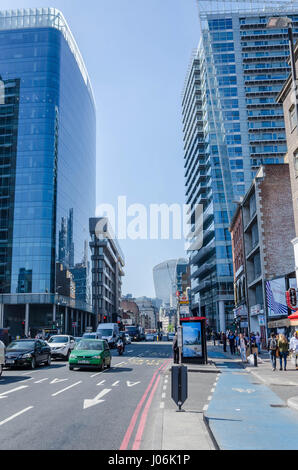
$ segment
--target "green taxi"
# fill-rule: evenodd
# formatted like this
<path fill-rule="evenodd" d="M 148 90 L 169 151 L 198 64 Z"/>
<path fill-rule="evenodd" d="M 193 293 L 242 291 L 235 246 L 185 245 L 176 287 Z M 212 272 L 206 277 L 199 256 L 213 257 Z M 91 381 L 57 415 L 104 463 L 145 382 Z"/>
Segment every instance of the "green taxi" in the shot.
<path fill-rule="evenodd" d="M 77 343 L 75 347 L 72 351 L 69 357 L 69 369 L 72 370 L 75 368 L 95 368 L 99 370 L 103 370 L 105 366 L 108 368 L 111 366 L 111 353 L 107 341 L 103 340 L 95 339 L 83 339 Z"/>

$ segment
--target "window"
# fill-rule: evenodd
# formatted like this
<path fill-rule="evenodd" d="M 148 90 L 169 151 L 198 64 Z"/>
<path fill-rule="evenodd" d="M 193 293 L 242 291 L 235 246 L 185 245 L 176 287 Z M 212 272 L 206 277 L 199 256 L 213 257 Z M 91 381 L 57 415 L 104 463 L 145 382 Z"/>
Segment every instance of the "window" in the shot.
<path fill-rule="evenodd" d="M 294 159 L 294 165 L 296 179 L 298 176 L 298 150 L 297 148 L 293 155 Z"/>
<path fill-rule="evenodd" d="M 295 104 L 292 104 L 292 105 L 289 110 L 289 118 L 291 133 L 297 125 L 297 114 Z"/>

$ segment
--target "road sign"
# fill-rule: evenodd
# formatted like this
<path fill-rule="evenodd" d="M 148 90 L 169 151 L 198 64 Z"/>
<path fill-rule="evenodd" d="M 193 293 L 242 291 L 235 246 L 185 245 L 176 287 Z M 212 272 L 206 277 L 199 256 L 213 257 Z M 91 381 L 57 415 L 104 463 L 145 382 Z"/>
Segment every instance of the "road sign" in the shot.
<path fill-rule="evenodd" d="M 77 322 L 72 322 L 72 326 L 75 327 L 77 326 Z"/>

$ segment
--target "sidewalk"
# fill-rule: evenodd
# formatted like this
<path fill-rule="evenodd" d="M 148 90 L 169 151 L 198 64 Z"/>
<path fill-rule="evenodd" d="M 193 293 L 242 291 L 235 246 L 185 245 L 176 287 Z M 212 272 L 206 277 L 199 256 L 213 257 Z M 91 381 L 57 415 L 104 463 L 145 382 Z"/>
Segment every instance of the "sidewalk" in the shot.
<path fill-rule="evenodd" d="M 273 371 L 267 350 L 262 353 L 257 367 L 242 362 L 238 355 L 231 356 L 228 351 L 224 353 L 222 345 L 213 347 L 209 344 L 209 356 L 221 373 L 208 408 L 204 414 L 206 422 L 220 450 L 298 450 L 298 443 L 296 438 L 298 431 L 298 374 L 290 360 L 288 361 L 288 371 L 279 371 L 279 360 L 277 370 Z M 292 395 L 288 400 L 282 398 L 288 395 Z M 287 430 L 284 434 L 279 431 L 282 429 Z"/>
<path fill-rule="evenodd" d="M 277 370 L 273 371 L 267 351 L 262 352 L 256 367 L 247 363 L 243 364 L 239 355 L 231 355 L 227 346 L 227 352 L 223 351 L 223 345 L 214 346 L 210 343 L 208 347 L 208 365 L 187 365 L 188 371 L 188 398 L 183 406 L 184 412 L 177 412 L 177 407 L 171 399 L 169 389 L 163 405 L 161 423 L 158 440 L 159 444 L 153 448 L 159 448 L 163 450 L 216 450 L 298 450 L 298 372 L 289 359 L 287 366 L 288 371 L 279 371 L 279 360 L 277 364 Z M 163 377 L 163 385 L 171 382 L 170 364 Z M 286 400 L 282 399 L 283 394 L 276 394 L 277 390 L 286 390 L 285 394 L 292 395 Z"/>
<path fill-rule="evenodd" d="M 162 414 L 162 427 L 158 440 L 160 444 L 155 443 L 156 448 L 159 444 L 161 450 L 175 450 L 179 449 L 186 450 L 215 450 L 215 446 L 204 421 L 204 410 L 202 392 L 202 384 L 200 380 L 200 373 L 204 374 L 208 374 L 208 381 L 214 382 L 215 378 L 218 374 L 215 364 L 211 363 L 206 365 L 187 365 L 188 371 L 188 398 L 182 408 L 184 412 L 177 412 L 178 408 L 170 397 L 171 389 L 167 390 L 167 395 L 164 402 L 164 408 L 161 410 Z M 170 388 L 171 386 L 171 372 L 172 362 L 164 373 L 164 378 L 163 383 L 169 382 Z"/>

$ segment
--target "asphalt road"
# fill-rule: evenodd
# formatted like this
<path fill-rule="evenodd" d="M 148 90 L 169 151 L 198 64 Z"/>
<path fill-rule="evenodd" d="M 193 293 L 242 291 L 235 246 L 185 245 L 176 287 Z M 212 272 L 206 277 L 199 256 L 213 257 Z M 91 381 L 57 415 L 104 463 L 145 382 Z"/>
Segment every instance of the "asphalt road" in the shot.
<path fill-rule="evenodd" d="M 158 395 L 161 391 L 162 376 L 172 361 L 172 346 L 171 342 L 151 343 L 142 342 L 127 345 L 124 356 L 118 356 L 117 351 L 112 351 L 112 367 L 102 372 L 98 372 L 90 369 L 69 371 L 68 363 L 61 361 L 53 361 L 51 366 L 41 366 L 33 371 L 21 369 L 13 370 L 5 369 L 0 380 L 0 449 L 20 449 L 24 450 L 39 449 L 43 450 L 96 449 L 141 449 L 145 433 L 152 409 L 158 409 Z"/>

